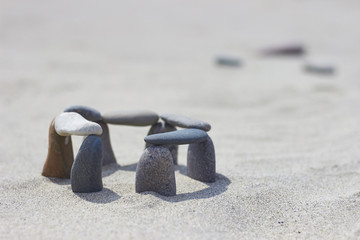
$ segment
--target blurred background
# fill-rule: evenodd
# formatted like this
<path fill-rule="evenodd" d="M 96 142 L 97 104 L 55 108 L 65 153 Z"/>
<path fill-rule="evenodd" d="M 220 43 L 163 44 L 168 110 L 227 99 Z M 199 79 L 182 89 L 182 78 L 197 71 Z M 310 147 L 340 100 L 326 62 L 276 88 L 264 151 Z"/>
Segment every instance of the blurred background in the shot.
<path fill-rule="evenodd" d="M 360 236 L 360 184 L 360 110 L 360 0 L 221 0 L 174 1 L 56 0 L 0 0 L 0 223 L 0 237 L 17 238 L 73 238 L 77 237 L 104 238 L 116 237 L 166 239 L 170 236 L 199 239 L 250 238 L 259 239 L 298 238 L 349 239 Z M 132 109 L 148 109 L 156 112 L 181 114 L 209 122 L 213 126 L 209 133 L 215 145 L 217 170 L 227 181 L 218 181 L 210 186 L 191 179 L 176 170 L 178 195 L 168 201 L 150 194 L 139 195 L 134 192 L 135 166 L 143 151 L 148 128 L 109 125 L 112 145 L 119 167 L 102 179 L 107 190 L 96 195 L 97 200 L 116 195 L 110 204 L 95 204 L 72 193 L 69 185 L 56 184 L 40 175 L 48 151 L 48 131 L 51 120 L 71 105 L 87 105 L 102 112 Z M 187 146 L 179 146 L 179 163 L 185 170 Z M 75 157 L 83 137 L 73 137 Z M 301 51 L 283 54 L 290 47 L 300 47 Z M 264 56 L 262 49 L 282 51 Z"/>
<path fill-rule="evenodd" d="M 0 96 L 1 130 L 5 135 L 2 142 L 3 160 L 30 154 L 10 147 L 14 142 L 35 150 L 30 157 L 36 164 L 36 171 L 41 168 L 47 147 L 47 128 L 52 118 L 71 105 L 80 104 L 90 106 L 102 112 L 126 109 L 150 109 L 160 113 L 169 112 L 187 115 L 210 122 L 213 126 L 213 139 L 218 145 L 218 152 L 226 157 L 235 157 L 244 161 L 246 157 L 281 153 L 288 149 L 294 152 L 319 151 L 309 141 L 321 142 L 330 147 L 337 138 L 325 135 L 336 126 L 347 133 L 354 132 L 357 122 L 353 110 L 358 106 L 360 49 L 358 45 L 360 41 L 360 2 L 355 0 L 339 1 L 311 0 L 201 1 L 89 1 L 1 0 L 0 5 L 1 16 L 0 27 Z M 305 54 L 286 57 L 261 56 L 261 49 L 284 45 L 298 43 L 305 47 Z M 304 71 L 304 62 L 321 59 L 319 64 L 330 64 L 335 70 L 334 74 L 319 74 Z M 114 129 L 114 139 L 128 145 L 124 137 L 133 134 L 143 136 L 148 129 Z M 217 56 L 231 56 L 241 61 L 240 66 L 234 67 L 216 65 Z M 141 154 L 136 150 L 143 143 L 134 146 L 134 158 Z M 123 152 L 118 150 L 117 154 L 122 156 Z M 319 136 L 325 136 L 328 142 Z"/>

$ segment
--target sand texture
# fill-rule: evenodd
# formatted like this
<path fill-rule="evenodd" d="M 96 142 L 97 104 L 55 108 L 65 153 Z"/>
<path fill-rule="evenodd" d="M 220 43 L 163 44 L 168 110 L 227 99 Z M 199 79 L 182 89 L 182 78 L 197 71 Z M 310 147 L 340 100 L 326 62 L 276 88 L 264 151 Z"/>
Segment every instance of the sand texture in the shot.
<path fill-rule="evenodd" d="M 360 6 L 358 0 L 270 1 L 266 0 L 244 1 L 127 1 L 79 1 L 4 0 L 0 4 L 0 239 L 355 239 L 360 237 Z M 208 133 L 215 145 L 217 178 L 215 183 L 202 183 L 186 176 L 186 162 L 187 146 L 179 146 L 178 164 L 175 168 L 177 196 L 164 197 L 154 193 L 135 193 L 135 169 L 145 147 L 144 139 L 150 127 L 109 125 L 111 143 L 118 163 L 104 167 L 102 174 L 104 189 L 99 193 L 75 194 L 71 191 L 70 180 L 52 179 L 41 176 L 48 149 L 48 131 L 51 120 L 71 105 L 87 105 L 103 113 L 121 110 L 152 110 L 159 114 L 172 113 L 184 115 L 208 122 L 213 126 Z M 307 54 L 302 57 L 261 57 L 257 51 L 263 47 L 297 41 L 306 44 Z M 320 58 L 337 66 L 334 76 L 305 72 L 302 65 L 309 58 Z M 239 67 L 217 66 L 214 62 L 218 54 L 238 57 L 243 64 Z M 75 135 L 72 139 L 75 158 L 83 138 Z"/>

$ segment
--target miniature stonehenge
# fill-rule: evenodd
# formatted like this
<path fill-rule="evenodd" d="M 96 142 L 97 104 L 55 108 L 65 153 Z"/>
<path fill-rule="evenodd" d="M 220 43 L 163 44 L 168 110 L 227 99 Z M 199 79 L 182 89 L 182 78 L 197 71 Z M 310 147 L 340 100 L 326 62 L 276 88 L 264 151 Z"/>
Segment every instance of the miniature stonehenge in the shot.
<path fill-rule="evenodd" d="M 76 193 L 85 193 L 101 191 L 103 187 L 102 180 L 102 166 L 117 162 L 111 144 L 108 124 L 134 126 L 151 126 L 148 134 L 144 139 L 145 143 L 145 149 L 136 167 L 135 191 L 139 193 L 147 191 L 152 191 L 165 196 L 176 196 L 176 183 L 174 167 L 178 162 L 178 145 L 188 144 L 187 163 L 187 177 L 204 182 L 214 182 L 216 178 L 215 152 L 213 143 L 207 132 L 212 128 L 209 123 L 181 115 L 171 114 L 159 115 L 151 111 L 119 111 L 102 114 L 98 111 L 92 108 L 84 106 L 71 106 L 52 120 L 49 130 L 49 145 L 47 157 L 41 174 L 46 177 L 65 178 L 70 178 L 72 191 Z M 71 135 L 85 136 L 74 161 L 73 149 Z M 180 131 L 176 128 L 186 128 Z"/>

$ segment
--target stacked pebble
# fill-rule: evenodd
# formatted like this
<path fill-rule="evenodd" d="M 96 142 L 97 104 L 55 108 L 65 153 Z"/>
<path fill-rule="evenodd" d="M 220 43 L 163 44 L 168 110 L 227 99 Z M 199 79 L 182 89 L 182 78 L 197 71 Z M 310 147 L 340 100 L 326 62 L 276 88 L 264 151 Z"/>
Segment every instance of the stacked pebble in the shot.
<path fill-rule="evenodd" d="M 213 143 L 207 133 L 212 128 L 208 123 L 180 115 L 166 114 L 159 116 L 155 113 L 150 111 L 121 111 L 103 114 L 92 108 L 84 106 L 73 106 L 68 108 L 51 122 L 49 132 L 49 146 L 47 159 L 44 165 L 42 175 L 47 177 L 70 178 L 73 192 L 92 192 L 101 191 L 103 187 L 101 174 L 102 166 L 116 162 L 110 141 L 108 124 L 135 126 L 151 126 L 147 137 L 145 137 L 146 147 L 137 166 L 135 188 L 136 192 L 153 191 L 166 196 L 176 196 L 176 185 L 174 167 L 177 163 L 178 145 L 189 144 L 187 160 L 188 172 L 189 177 L 205 182 L 215 182 L 215 155 Z M 85 136 L 84 140 L 74 161 L 71 135 Z M 177 130 L 176 127 L 187 128 L 183 130 Z"/>

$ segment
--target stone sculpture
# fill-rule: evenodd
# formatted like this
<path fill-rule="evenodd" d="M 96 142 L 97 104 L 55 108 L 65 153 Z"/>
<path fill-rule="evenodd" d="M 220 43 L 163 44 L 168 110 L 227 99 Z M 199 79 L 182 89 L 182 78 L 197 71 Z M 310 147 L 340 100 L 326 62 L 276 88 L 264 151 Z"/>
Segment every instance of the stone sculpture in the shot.
<path fill-rule="evenodd" d="M 42 175 L 49 177 L 70 178 L 73 192 L 84 193 L 100 191 L 103 187 L 102 180 L 102 165 L 116 162 L 110 142 L 108 124 L 135 126 L 152 126 L 145 138 L 146 148 L 136 168 L 136 179 L 135 188 L 136 192 L 153 191 L 165 196 L 176 196 L 176 186 L 174 170 L 174 164 L 177 164 L 177 157 L 178 145 L 189 144 L 187 160 L 188 176 L 204 182 L 215 182 L 216 171 L 214 146 L 210 137 L 206 132 L 211 129 L 211 125 L 206 122 L 180 115 L 172 114 L 164 114 L 158 123 L 159 117 L 156 113 L 149 111 L 119 111 L 102 115 L 93 108 L 77 105 L 68 108 L 51 122 L 49 130 L 49 146 L 47 158 L 43 168 Z M 84 140 L 74 161 L 71 135 L 85 136 Z M 176 127 L 187 128 L 179 131 Z"/>
<path fill-rule="evenodd" d="M 116 158 L 111 145 L 109 130 L 108 125 L 104 122 L 100 112 L 90 107 L 80 105 L 76 105 L 65 109 L 64 112 L 75 112 L 79 114 L 89 121 L 91 121 L 95 122 L 100 125 L 103 131 L 103 132 L 100 136 L 103 145 L 103 149 L 102 164 L 103 166 L 111 164 L 116 163 Z"/>

